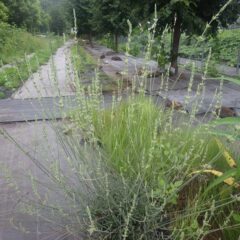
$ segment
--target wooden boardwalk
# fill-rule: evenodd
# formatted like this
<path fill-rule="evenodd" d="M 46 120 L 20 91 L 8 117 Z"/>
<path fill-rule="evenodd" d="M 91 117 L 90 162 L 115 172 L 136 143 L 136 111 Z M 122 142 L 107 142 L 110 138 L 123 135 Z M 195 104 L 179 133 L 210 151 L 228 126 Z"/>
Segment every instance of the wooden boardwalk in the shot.
<path fill-rule="evenodd" d="M 0 123 L 5 123 L 22 122 L 40 120 L 46 120 L 61 119 L 64 113 L 66 113 L 72 109 L 76 108 L 77 105 L 75 96 L 68 96 L 66 97 L 60 97 L 62 98 L 56 97 L 49 97 L 38 99 L 26 99 L 22 100 L 20 99 L 10 99 L 0 100 Z"/>
<path fill-rule="evenodd" d="M 39 99 L 33 98 L 35 99 L 8 99 L 0 100 L 0 123 L 7 123 L 22 122 L 46 120 L 56 120 L 61 119 L 66 116 L 67 113 L 72 110 L 80 107 L 77 101 L 75 96 L 66 96 L 64 97 L 47 97 Z M 104 101 L 101 107 L 107 107 L 111 103 L 112 99 L 112 95 L 104 95 Z"/>

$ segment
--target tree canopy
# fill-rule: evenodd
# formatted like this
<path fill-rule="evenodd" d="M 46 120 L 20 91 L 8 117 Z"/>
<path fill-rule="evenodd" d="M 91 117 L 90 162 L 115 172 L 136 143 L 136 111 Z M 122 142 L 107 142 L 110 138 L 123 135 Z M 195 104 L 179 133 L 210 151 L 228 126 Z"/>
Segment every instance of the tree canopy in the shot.
<path fill-rule="evenodd" d="M 93 16 L 95 16 L 95 22 L 99 24 L 98 25 L 94 25 L 99 27 L 100 28 L 98 30 L 102 33 L 110 33 L 114 35 L 115 37 L 115 48 L 118 49 L 118 36 L 121 35 L 126 35 L 128 28 L 127 22 L 128 18 L 134 24 L 135 20 L 133 13 L 133 8 L 132 1 L 126 0 L 105 0 L 103 1 L 99 1 L 96 6 L 97 14 Z"/>
<path fill-rule="evenodd" d="M 66 10 L 67 2 L 64 0 L 40 0 L 41 2 L 41 6 L 47 18 L 47 30 L 53 32 L 57 34 L 61 34 L 65 32 L 69 27 L 68 15 L 68 11 Z"/>
<path fill-rule="evenodd" d="M 40 31 L 45 32 L 49 31 L 54 32 L 57 34 L 62 34 L 69 27 L 67 18 L 68 14 L 65 8 L 67 1 L 63 0 L 0 0 L 0 22 L 6 22 L 12 25 L 19 27 L 23 27 L 32 32 L 35 31 Z"/>
<path fill-rule="evenodd" d="M 29 30 L 33 31 L 33 30 L 38 28 L 41 24 L 42 18 L 42 13 L 40 4 L 39 0 L 2 0 L 5 5 L 9 10 L 9 17 L 8 22 L 13 25 L 15 25 L 19 27 L 25 27 Z"/>
<path fill-rule="evenodd" d="M 128 27 L 127 20 L 131 21 L 133 27 L 140 23 L 144 24 L 153 17 L 154 10 L 156 5 L 159 19 L 157 25 L 157 34 L 161 34 L 166 25 L 172 30 L 172 43 L 171 58 L 172 66 L 177 70 L 177 59 L 180 40 L 182 32 L 191 35 L 196 34 L 198 35 L 203 33 L 212 35 L 216 33 L 220 27 L 226 27 L 236 21 L 239 16 L 240 10 L 239 0 L 158 0 L 160 1 L 152 0 L 94 0 L 0 0 L 0 22 L 6 22 L 21 27 L 25 27 L 31 31 L 37 30 L 54 32 L 58 34 L 62 34 L 73 25 L 73 8 L 76 12 L 78 30 L 78 34 L 86 34 L 90 40 L 92 35 L 99 36 L 109 33 L 115 37 L 115 45 L 117 50 L 118 40 L 119 35 L 127 35 Z"/>
<path fill-rule="evenodd" d="M 174 67 L 178 72 L 177 61 L 181 33 L 185 32 L 189 35 L 195 34 L 200 35 L 203 33 L 213 35 L 218 31 L 219 27 L 226 27 L 230 24 L 236 21 L 240 12 L 240 5 L 238 0 L 210 0 L 169 0 L 167 1 L 160 1 L 158 4 L 159 14 L 158 29 L 160 33 L 167 23 L 172 30 L 173 34 L 171 56 L 172 67 Z"/>
<path fill-rule="evenodd" d="M 173 37 L 171 55 L 172 66 L 177 69 L 177 59 L 181 33 L 185 32 L 190 35 L 203 33 L 204 29 L 208 26 L 205 32 L 207 34 L 215 34 L 219 27 L 227 27 L 227 25 L 236 21 L 240 12 L 240 8 L 238 0 L 170 0 L 163 0 L 159 1 L 153 0 L 144 0 L 140 1 L 126 0 L 104 0 L 100 1 L 96 0 L 70 0 L 70 8 L 75 8 L 77 14 L 79 34 L 103 34 L 110 33 L 115 37 L 116 45 L 117 47 L 117 39 L 119 35 L 126 35 L 128 29 L 127 22 L 128 18 L 132 22 L 134 27 L 140 22 L 146 22 L 151 18 L 156 4 L 159 18 L 157 28 L 159 35 L 167 25 L 172 29 Z M 211 22 L 210 26 L 206 24 Z"/>
<path fill-rule="evenodd" d="M 0 2 L 0 23 L 3 22 L 7 22 L 8 18 L 8 13 L 9 15 L 8 9 L 3 2 Z"/>

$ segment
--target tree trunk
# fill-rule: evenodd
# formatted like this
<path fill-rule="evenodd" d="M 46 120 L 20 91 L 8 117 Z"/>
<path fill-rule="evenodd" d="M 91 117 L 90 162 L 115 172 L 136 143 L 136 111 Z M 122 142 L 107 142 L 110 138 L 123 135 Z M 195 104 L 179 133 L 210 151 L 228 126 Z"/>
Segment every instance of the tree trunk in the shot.
<path fill-rule="evenodd" d="M 118 33 L 115 33 L 115 37 L 114 35 L 115 41 L 115 51 L 118 52 Z"/>
<path fill-rule="evenodd" d="M 172 46 L 171 53 L 171 67 L 175 69 L 175 75 L 178 74 L 178 59 L 179 47 L 181 35 L 181 21 L 177 14 L 173 32 Z"/>
<path fill-rule="evenodd" d="M 91 47 L 93 47 L 92 34 L 92 32 L 89 32 L 88 35 L 89 42 Z"/>

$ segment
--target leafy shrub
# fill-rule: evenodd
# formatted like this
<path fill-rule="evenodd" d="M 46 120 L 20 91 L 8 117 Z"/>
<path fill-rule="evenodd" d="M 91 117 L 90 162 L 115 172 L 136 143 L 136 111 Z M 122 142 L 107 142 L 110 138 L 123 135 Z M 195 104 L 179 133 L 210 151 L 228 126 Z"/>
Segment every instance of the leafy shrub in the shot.
<path fill-rule="evenodd" d="M 221 30 L 216 37 L 210 38 L 203 42 L 198 39 L 198 38 L 193 36 L 189 41 L 187 35 L 183 35 L 180 47 L 180 56 L 193 58 L 202 59 L 202 57 L 206 57 L 210 48 L 212 48 L 213 56 L 212 56 L 214 61 L 234 67 L 236 66 L 237 62 L 237 57 L 239 49 L 240 41 L 240 29 L 234 29 L 232 30 Z M 195 44 L 199 41 L 201 44 Z"/>
<path fill-rule="evenodd" d="M 113 49 L 115 48 L 113 36 L 110 34 L 105 34 L 99 41 L 99 43 L 109 48 Z"/>
<path fill-rule="evenodd" d="M 5 98 L 5 94 L 4 93 L 0 91 L 0 99 L 1 99 Z"/>

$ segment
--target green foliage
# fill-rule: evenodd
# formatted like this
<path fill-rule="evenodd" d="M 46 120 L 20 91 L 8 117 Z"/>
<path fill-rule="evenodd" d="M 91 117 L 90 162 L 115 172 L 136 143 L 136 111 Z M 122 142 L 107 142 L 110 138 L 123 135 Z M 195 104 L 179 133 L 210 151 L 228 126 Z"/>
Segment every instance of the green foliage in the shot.
<path fill-rule="evenodd" d="M 78 112 L 72 116 L 72 120 L 78 124 L 82 132 L 87 133 L 90 125 L 92 129 L 86 137 L 89 142 L 101 147 L 96 147 L 108 166 L 112 169 L 105 177 L 105 184 L 89 209 L 91 213 L 92 224 L 90 226 L 91 234 L 99 239 L 138 239 L 142 237 L 146 239 L 162 239 L 174 237 L 181 240 L 180 236 L 185 236 L 189 239 L 196 239 L 209 236 L 214 229 L 222 226 L 226 229 L 230 229 L 233 220 L 226 223 L 226 218 L 231 218 L 230 207 L 232 212 L 237 213 L 237 203 L 226 200 L 236 191 L 230 186 L 224 185 L 223 180 L 233 175 L 238 180 L 237 169 L 228 171 L 229 167 L 224 156 L 223 149 L 219 147 L 208 129 L 208 125 L 199 127 L 189 126 L 186 115 L 179 115 L 177 122 L 173 123 L 173 116 L 171 111 L 167 112 L 157 107 L 148 98 L 136 96 L 107 110 L 98 109 L 98 105 L 95 105 L 95 100 L 87 100 L 85 114 Z M 205 168 L 226 171 L 222 178 L 215 178 L 210 175 L 194 176 L 193 171 Z M 227 235 L 222 230 L 219 234 L 223 239 L 227 239 Z M 91 108 L 93 103 L 95 107 Z"/>
<path fill-rule="evenodd" d="M 137 27 L 133 30 L 133 32 L 131 36 L 131 40 L 129 48 L 129 53 L 134 56 L 141 56 L 142 58 L 143 53 L 146 52 L 146 48 L 148 40 L 148 36 L 146 31 L 144 31 L 141 29 Z M 121 51 L 126 52 L 126 41 L 125 43 L 121 43 L 120 46 Z"/>
<path fill-rule="evenodd" d="M 128 28 L 127 19 L 131 20 L 131 22 L 136 24 L 136 16 L 134 15 L 135 11 L 133 7 L 136 4 L 132 1 L 128 1 L 110 0 L 101 1 L 93 0 L 71 0 L 69 4 L 70 13 L 72 16 L 72 7 L 76 10 L 78 29 L 78 34 L 85 34 L 91 39 L 92 34 L 102 36 L 109 33 L 113 36 L 115 40 L 114 47 L 115 50 L 118 50 L 118 37 L 121 35 L 126 35 Z"/>
<path fill-rule="evenodd" d="M 86 51 L 82 46 L 78 45 L 74 46 L 73 46 L 71 50 L 72 56 L 72 60 L 74 64 L 76 70 L 82 73 L 89 71 L 89 68 L 94 71 L 97 66 L 97 63 L 95 59 L 88 53 Z"/>
<path fill-rule="evenodd" d="M 71 50 L 71 56 L 74 67 L 77 72 L 79 80 L 84 86 L 85 91 L 87 92 L 89 87 L 92 83 L 93 78 L 95 78 L 97 69 L 99 68 L 98 63 L 94 58 L 89 52 L 85 50 L 81 42 L 80 43 L 73 46 Z M 111 78 L 107 76 L 104 72 L 100 70 L 97 77 L 102 84 L 102 91 L 105 92 L 110 92 L 117 91 L 118 87 L 117 80 Z"/>
<path fill-rule="evenodd" d="M 94 0 L 79 0 L 81 1 L 75 0 L 70 0 L 67 6 L 68 6 L 69 16 L 72 21 L 73 17 L 73 9 L 75 9 L 76 13 L 77 21 L 78 33 L 81 34 L 85 34 L 89 35 L 94 32 L 94 27 L 92 24 L 93 14 L 96 13 L 96 9 L 95 2 Z M 98 2 L 97 0 L 96 3 Z"/>
<path fill-rule="evenodd" d="M 33 35 L 22 29 L 17 28 L 7 25 L 1 25 L 0 30 L 0 57 L 3 64 L 10 63 L 17 61 L 23 58 L 25 54 L 29 54 L 40 49 L 41 48 L 45 48 L 48 43 L 47 38 L 46 40 L 44 36 L 42 37 L 38 37 Z"/>
<path fill-rule="evenodd" d="M 212 39 L 211 44 L 213 49 L 215 50 L 216 54 L 214 54 L 214 58 L 219 62 L 227 63 L 230 66 L 236 66 L 237 59 L 238 55 L 238 51 L 240 50 L 240 29 L 235 29 L 237 30 L 230 30 L 220 31 L 216 39 Z"/>
<path fill-rule="evenodd" d="M 69 33 L 70 31 L 70 26 L 69 22 L 68 10 L 66 9 L 67 5 L 66 1 L 64 0 L 40 0 L 41 4 L 42 7 L 45 13 L 47 20 L 46 18 L 45 30 L 43 25 L 43 30 L 53 32 L 56 34 L 62 35 L 65 32 Z"/>
<path fill-rule="evenodd" d="M 173 30 L 173 39 L 171 49 L 171 63 L 173 67 L 177 70 L 177 59 L 179 51 L 179 41 L 182 33 L 186 33 L 189 35 L 195 34 L 200 35 L 203 39 L 208 35 L 212 35 L 216 34 L 220 26 L 227 27 L 227 25 L 233 23 L 237 20 L 240 10 L 240 6 L 237 0 L 218 0 L 210 1 L 200 0 L 194 1 L 190 0 L 182 1 L 167 1 L 158 3 L 159 14 L 158 27 L 158 31 L 162 32 L 167 24 Z"/>
<path fill-rule="evenodd" d="M 2 22 L 6 22 L 8 19 L 8 13 L 9 15 L 8 9 L 4 4 L 3 2 L 0 2 L 0 25 Z"/>
<path fill-rule="evenodd" d="M 1 43 L 0 52 L 1 60 L 2 64 L 12 64 L 12 66 L 6 68 L 0 72 L 0 85 L 5 87 L 7 89 L 15 89 L 21 85 L 22 81 L 26 80 L 31 74 L 37 70 L 39 66 L 47 61 L 51 55 L 62 43 L 62 39 L 51 35 L 42 37 L 40 36 L 34 36 L 24 30 L 4 25 L 0 30 L 0 35 Z M 32 56 L 28 57 L 26 56 L 32 53 Z"/>
<path fill-rule="evenodd" d="M 4 99 L 5 98 L 5 94 L 1 91 L 0 92 L 0 99 Z"/>
<path fill-rule="evenodd" d="M 31 31 L 35 31 L 37 29 L 41 26 L 42 16 L 43 13 L 40 4 L 39 0 L 3 0 L 3 2 L 7 7 L 9 10 L 9 20 L 8 22 L 13 25 L 15 25 L 19 27 L 25 27 L 29 30 Z"/>
<path fill-rule="evenodd" d="M 114 40 L 111 34 L 107 33 L 108 34 L 104 34 L 100 39 L 99 41 L 98 39 L 99 44 L 103 45 L 111 49 L 114 49 Z M 121 44 L 121 50 L 125 48 L 125 44 L 122 46 Z"/>
<path fill-rule="evenodd" d="M 198 44 L 199 40 L 196 36 L 192 36 L 192 37 L 184 35 L 181 42 L 179 55 L 184 57 L 201 59 L 202 57 L 206 57 L 210 48 L 212 49 L 212 59 L 218 63 L 223 64 L 234 67 L 236 66 L 238 53 L 240 44 L 240 29 L 234 29 L 232 30 L 222 30 L 213 38 L 208 39 L 207 41 L 203 41 Z"/>
<path fill-rule="evenodd" d="M 107 33 L 118 34 L 118 35 L 122 34 L 126 34 L 126 33 L 128 29 L 127 23 L 127 19 L 131 19 L 130 11 L 131 7 L 131 1 L 108 0 L 107 0 L 101 2 L 97 1 L 97 8 L 98 14 L 96 19 L 93 20 L 100 22 L 100 29 L 98 29 L 98 31 L 102 31 L 103 33 Z"/>
<path fill-rule="evenodd" d="M 220 25 L 225 27 L 229 24 L 234 22 L 237 20 L 240 9 L 239 4 L 237 0 L 230 1 L 226 0 L 215 0 L 211 1 L 199 0 L 195 1 L 191 0 L 168 0 L 170 1 L 159 2 L 157 5 L 159 12 L 159 29 L 163 30 L 167 24 L 173 27 L 175 14 L 181 19 L 181 31 L 190 34 L 194 34 L 201 35 L 206 27 L 206 23 L 211 23 L 207 30 L 208 33 L 216 33 Z M 155 2 L 151 0 L 151 8 L 153 13 L 153 6 Z M 222 7 L 226 4 L 229 4 L 224 7 Z"/>

